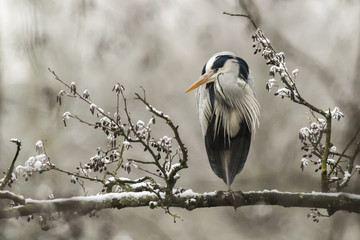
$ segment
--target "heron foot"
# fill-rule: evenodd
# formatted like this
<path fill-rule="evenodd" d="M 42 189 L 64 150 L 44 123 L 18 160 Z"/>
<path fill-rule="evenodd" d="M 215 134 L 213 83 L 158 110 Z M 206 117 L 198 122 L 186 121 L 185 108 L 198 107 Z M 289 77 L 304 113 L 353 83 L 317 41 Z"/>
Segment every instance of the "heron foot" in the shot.
<path fill-rule="evenodd" d="M 228 193 L 230 196 L 230 200 L 233 206 L 235 211 L 236 211 L 236 209 L 240 206 L 239 202 L 240 203 L 241 198 L 243 198 L 244 194 L 242 191 L 237 191 L 235 192 L 230 189 L 229 189 Z"/>

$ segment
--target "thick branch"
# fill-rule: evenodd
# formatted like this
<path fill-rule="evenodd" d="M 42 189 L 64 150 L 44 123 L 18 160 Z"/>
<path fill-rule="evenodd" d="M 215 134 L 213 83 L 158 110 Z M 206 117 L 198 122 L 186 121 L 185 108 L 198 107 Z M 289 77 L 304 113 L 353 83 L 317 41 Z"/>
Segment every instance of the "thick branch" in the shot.
<path fill-rule="evenodd" d="M 159 195 L 149 192 L 136 192 L 110 193 L 94 196 L 81 197 L 63 198 L 48 200 L 38 200 L 26 199 L 25 204 L 21 206 L 13 207 L 4 209 L 0 209 L 0 219 L 31 215 L 32 214 L 46 213 L 65 212 L 76 214 L 85 214 L 97 210 L 109 208 L 117 208 L 119 209 L 131 207 L 141 207 L 148 206 L 153 208 L 162 204 L 171 207 L 177 207 L 192 210 L 199 208 L 204 208 L 226 206 L 234 206 L 238 207 L 254 205 L 274 205 L 286 207 L 321 208 L 331 210 L 331 212 L 342 211 L 354 212 L 360 214 L 360 195 L 345 193 L 321 193 L 317 192 L 307 193 L 302 193 L 280 192 L 276 190 L 253 191 L 249 192 L 234 192 L 230 195 L 229 192 L 216 192 L 199 194 L 188 190 L 179 194 L 175 194 L 171 201 L 167 202 L 163 199 L 159 201 Z"/>
<path fill-rule="evenodd" d="M 15 193 L 9 191 L 3 190 L 5 191 L 0 191 L 0 199 L 8 199 L 13 201 L 18 204 L 22 205 L 26 204 L 25 198 L 23 196 L 15 194 Z"/>

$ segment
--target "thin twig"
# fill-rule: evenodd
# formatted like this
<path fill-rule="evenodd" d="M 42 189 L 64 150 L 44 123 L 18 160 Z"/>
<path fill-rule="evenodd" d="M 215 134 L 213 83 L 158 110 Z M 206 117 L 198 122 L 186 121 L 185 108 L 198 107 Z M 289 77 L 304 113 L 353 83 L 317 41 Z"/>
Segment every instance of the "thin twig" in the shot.
<path fill-rule="evenodd" d="M 223 12 L 223 14 L 231 16 L 244 17 L 248 19 L 249 19 L 249 20 L 252 24 L 254 26 L 255 30 L 259 28 L 258 27 L 256 23 L 254 21 L 249 15 L 243 14 L 236 14 L 225 12 Z"/>
<path fill-rule="evenodd" d="M 106 111 L 101 110 L 98 106 L 94 105 L 95 109 L 101 114 L 107 118 L 113 123 L 120 129 L 121 129 L 121 126 L 118 125 L 117 121 L 116 121 L 109 115 L 104 112 Z M 49 72 L 53 74 L 55 78 L 55 80 L 59 81 L 61 83 L 67 87 L 67 88 L 71 90 L 71 86 L 69 85 L 57 76 L 55 72 L 49 68 L 48 67 Z M 83 101 L 90 105 L 93 103 L 89 100 L 90 99 L 85 98 L 80 94 L 77 91 L 73 93 L 76 97 L 81 99 Z"/>
<path fill-rule="evenodd" d="M 149 152 L 153 159 L 155 164 L 162 173 L 164 176 L 165 182 L 166 180 L 166 172 L 159 162 L 159 160 L 157 156 L 153 150 L 142 138 L 135 129 L 134 125 L 132 122 L 130 114 L 127 107 L 127 102 L 125 97 L 123 93 L 121 92 L 123 98 L 124 106 L 124 110 L 128 120 L 128 122 L 131 128 L 131 132 L 136 136 L 138 142 L 142 144 L 145 149 Z"/>
<path fill-rule="evenodd" d="M 178 132 L 178 126 L 175 126 L 171 120 L 168 116 L 163 114 L 163 113 L 158 111 L 151 106 L 147 101 L 138 94 L 135 94 L 139 100 L 143 102 L 150 111 L 157 116 L 165 120 L 172 130 L 175 136 L 174 137 L 176 140 L 180 148 L 183 155 L 183 161 L 187 162 L 187 157 L 188 157 L 187 153 L 187 149 L 182 141 L 180 136 Z"/>
<path fill-rule="evenodd" d="M 168 176 L 166 180 L 167 186 L 168 187 L 167 191 L 171 196 L 172 189 L 174 186 L 176 182 L 175 175 L 176 177 L 177 172 L 184 168 L 187 168 L 188 153 L 187 149 L 182 141 L 178 131 L 178 126 L 175 126 L 169 117 L 161 112 L 157 110 L 146 101 L 145 98 L 141 97 L 140 95 L 136 93 L 137 99 L 144 103 L 149 111 L 156 115 L 158 117 L 163 119 L 166 123 L 172 130 L 175 136 L 174 137 L 176 140 L 180 148 L 182 155 L 182 160 L 179 161 L 180 165 L 173 167 Z"/>
<path fill-rule="evenodd" d="M 334 165 L 335 166 L 337 166 L 340 162 L 340 161 L 345 155 L 345 153 L 352 144 L 356 139 L 356 138 L 360 131 L 360 126 L 355 133 L 353 137 L 349 142 L 343 151 L 338 159 Z M 333 172 L 335 167 L 331 169 L 328 175 L 329 177 Z"/>
<path fill-rule="evenodd" d="M 17 145 L 17 149 L 15 155 L 4 179 L 1 183 L 0 188 L 0 190 L 3 190 L 10 180 L 12 176 L 13 171 L 15 163 L 18 157 L 19 153 L 21 149 L 21 141 L 16 139 L 12 139 L 11 142 L 15 143 Z"/>
<path fill-rule="evenodd" d="M 351 178 L 357 171 L 353 171 L 353 169 L 354 161 L 356 157 L 360 151 L 360 146 L 359 142 L 356 146 L 356 147 L 352 156 L 349 160 L 348 169 L 348 174 L 349 172 L 350 176 L 344 177 L 343 181 L 337 186 L 337 191 L 339 191 L 346 187 L 348 184 Z"/>
<path fill-rule="evenodd" d="M 78 178 L 89 180 L 89 181 L 100 182 L 104 184 L 104 180 L 103 180 L 96 178 L 89 177 L 80 175 L 76 173 L 67 171 L 56 167 L 53 165 L 47 170 L 43 170 L 42 172 L 46 171 L 53 170 L 64 173 L 68 175 L 77 177 Z"/>
<path fill-rule="evenodd" d="M 152 165 L 156 165 L 155 162 L 151 161 L 146 161 L 133 159 L 129 158 L 128 161 L 132 161 L 136 163 L 147 164 Z"/>
<path fill-rule="evenodd" d="M 357 142 L 356 147 L 352 156 L 349 161 L 348 167 L 348 171 L 351 173 L 353 169 L 354 165 L 354 162 L 356 158 L 360 151 L 360 143 L 358 143 Z"/>

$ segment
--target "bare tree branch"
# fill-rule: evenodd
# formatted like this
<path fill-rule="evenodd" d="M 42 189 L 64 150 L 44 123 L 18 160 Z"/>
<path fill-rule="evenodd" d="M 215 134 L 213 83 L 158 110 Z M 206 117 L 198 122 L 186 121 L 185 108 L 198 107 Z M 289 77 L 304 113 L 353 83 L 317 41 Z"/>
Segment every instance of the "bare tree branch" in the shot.
<path fill-rule="evenodd" d="M 258 27 L 254 20 L 252 19 L 250 15 L 242 14 L 236 14 L 225 12 L 223 12 L 223 14 L 231 16 L 243 17 L 248 18 L 251 23 L 256 30 Z"/>
<path fill-rule="evenodd" d="M 319 208 L 330 209 L 333 214 L 337 211 L 344 211 L 360 213 L 360 195 L 345 193 L 320 193 L 316 192 L 308 193 L 302 193 L 280 192 L 276 190 L 253 191 L 241 193 L 240 191 L 231 193 L 223 191 L 199 194 L 190 190 L 175 194 L 171 201 L 166 202 L 167 206 L 182 208 L 189 210 L 203 208 L 229 206 L 234 206 L 238 207 L 254 205 L 274 205 L 286 207 Z M 0 219 L 5 219 L 36 214 L 49 214 L 59 212 L 65 212 L 68 214 L 81 215 L 107 208 L 115 208 L 119 209 L 133 207 L 144 207 L 148 206 L 154 208 L 165 201 L 164 199 L 159 201 L 159 195 L 151 192 L 143 191 L 145 192 L 133 192 L 109 193 L 101 195 L 81 197 L 63 198 L 47 200 L 38 200 L 26 199 L 22 206 L 12 207 L 5 209 L 0 209 Z M 7 191 L 0 191 L 0 197 L 10 193 Z"/>
<path fill-rule="evenodd" d="M 25 199 L 23 196 L 15 194 L 15 193 L 8 191 L 4 190 L 6 191 L 1 190 L 0 193 L 0 199 L 8 199 L 13 201 L 18 204 L 22 205 L 26 204 Z"/>

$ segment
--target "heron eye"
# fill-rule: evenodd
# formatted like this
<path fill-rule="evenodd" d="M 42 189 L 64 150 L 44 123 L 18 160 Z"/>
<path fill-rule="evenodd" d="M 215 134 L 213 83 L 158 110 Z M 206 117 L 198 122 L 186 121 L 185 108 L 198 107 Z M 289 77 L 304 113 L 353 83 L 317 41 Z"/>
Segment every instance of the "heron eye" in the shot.
<path fill-rule="evenodd" d="M 216 73 L 217 73 L 219 69 L 220 68 L 217 68 L 213 70 L 215 74 Z"/>

